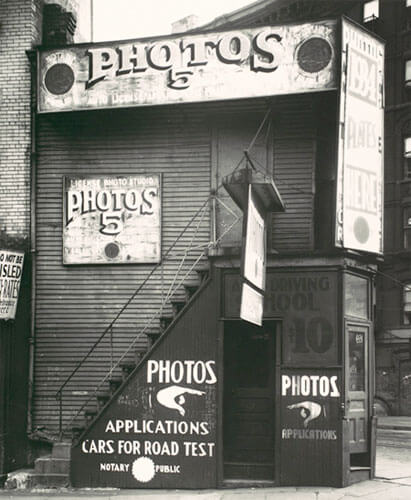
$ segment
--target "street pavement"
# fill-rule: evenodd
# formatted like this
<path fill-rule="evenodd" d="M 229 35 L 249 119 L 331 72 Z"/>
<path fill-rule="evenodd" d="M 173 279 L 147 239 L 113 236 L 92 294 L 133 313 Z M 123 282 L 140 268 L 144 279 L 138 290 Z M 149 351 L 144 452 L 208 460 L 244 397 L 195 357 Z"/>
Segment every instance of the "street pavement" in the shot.
<path fill-rule="evenodd" d="M 313 500 L 411 500 L 411 418 L 401 417 L 385 417 L 379 419 L 378 426 L 376 469 L 376 476 L 375 480 L 358 483 L 346 488 L 308 487 L 243 488 L 218 490 L 128 490 L 106 489 L 86 489 L 72 490 L 68 489 L 52 490 L 0 490 L 0 500 L 129 500 L 141 498 L 145 500 L 187 500 L 191 499 L 202 500 Z"/>

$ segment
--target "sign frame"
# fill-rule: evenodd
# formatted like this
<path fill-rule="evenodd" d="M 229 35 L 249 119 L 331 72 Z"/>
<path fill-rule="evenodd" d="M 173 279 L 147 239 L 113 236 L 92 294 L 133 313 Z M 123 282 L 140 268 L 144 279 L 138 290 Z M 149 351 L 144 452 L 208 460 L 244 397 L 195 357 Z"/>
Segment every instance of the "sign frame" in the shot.
<path fill-rule="evenodd" d="M 337 21 L 333 19 L 315 22 L 200 33 L 91 44 L 81 44 L 60 49 L 42 49 L 38 53 L 37 93 L 38 97 L 37 110 L 41 113 L 95 109 L 108 109 L 140 106 L 225 100 L 295 93 L 324 91 L 338 88 L 337 73 Z M 311 64 L 312 54 L 319 54 L 318 60 Z M 316 50 L 320 43 L 323 50 Z"/>
<path fill-rule="evenodd" d="M 15 320 L 19 296 L 22 280 L 24 265 L 25 252 L 12 250 L 9 249 L 5 250 L 0 249 L 0 320 Z M 8 297 L 3 297 L 3 294 L 12 295 Z M 7 273 L 7 277 L 3 275 Z M 12 267 L 8 268 L 10 264 Z"/>
<path fill-rule="evenodd" d="M 62 191 L 63 199 L 62 226 L 62 255 L 63 265 L 98 265 L 141 264 L 158 264 L 162 257 L 162 173 L 149 174 L 143 173 L 136 174 L 96 175 L 92 174 L 80 175 L 63 175 Z M 96 219 L 88 237 L 93 240 L 94 246 L 96 234 L 91 233 L 101 233 L 107 237 L 105 251 L 106 257 L 92 255 L 88 258 L 67 258 L 66 254 L 68 249 L 67 241 L 70 237 L 67 226 L 73 219 L 68 219 L 68 210 L 74 213 L 73 208 L 68 207 L 67 198 L 69 191 L 68 182 L 78 182 L 80 186 L 84 183 L 82 194 L 84 190 L 100 184 L 100 191 L 96 190 L 94 194 L 96 198 L 93 202 L 87 200 L 88 205 L 91 209 L 80 214 L 80 216 L 91 214 L 92 218 Z M 143 201 L 138 206 L 130 208 L 131 203 L 137 204 L 137 191 L 142 182 L 138 179 L 152 179 L 155 184 L 151 184 L 157 191 L 156 213 L 152 214 L 147 213 L 142 215 L 153 215 L 157 219 L 155 240 L 155 251 L 152 256 L 138 256 L 132 248 L 132 241 L 127 242 L 124 236 L 130 233 L 130 228 L 137 227 L 138 215 L 133 217 L 132 212 L 142 211 L 143 203 L 147 210 L 150 206 L 149 200 Z M 110 204 L 114 205 L 114 210 L 100 209 L 100 215 L 113 213 L 123 228 L 123 238 L 119 240 L 114 233 L 110 233 L 113 223 L 109 214 L 104 222 L 100 219 L 100 230 L 96 217 L 92 214 L 98 211 L 97 195 L 108 191 L 112 197 Z M 134 197 L 129 197 L 130 207 L 126 206 L 126 194 L 134 192 Z M 112 188 L 118 187 L 113 183 L 117 180 L 125 190 L 118 190 Z M 108 253 L 108 247 L 113 250 L 112 257 Z M 141 188 L 141 200 L 144 200 L 143 193 L 144 188 Z M 81 204 L 81 211 L 84 206 L 84 194 Z M 108 233 L 103 232 L 102 227 L 108 228 Z M 120 203 L 124 205 L 121 210 L 117 208 Z M 133 184 L 137 189 L 128 189 Z M 87 219 L 82 225 L 87 227 Z M 143 228 L 153 225 L 143 224 Z M 100 241 L 103 245 L 102 238 L 100 234 Z M 129 221 L 134 219 L 134 225 Z M 128 216 L 123 215 L 128 211 Z M 114 213 L 123 210 L 118 214 Z M 76 236 L 75 241 L 80 237 Z M 104 181 L 108 181 L 106 186 Z M 114 194 L 117 190 L 118 194 Z"/>
<path fill-rule="evenodd" d="M 384 42 L 380 39 L 356 24 L 343 17 L 341 21 L 341 74 L 337 147 L 337 176 L 335 202 L 335 227 L 334 232 L 335 246 L 379 254 L 383 254 L 384 157 Z M 357 70 L 361 67 L 362 81 L 358 70 L 352 80 L 352 65 L 357 56 Z M 356 183 L 358 191 L 348 190 L 348 182 Z M 364 116 L 374 116 L 373 121 L 358 120 Z M 373 158 L 373 169 L 367 166 L 370 157 Z M 363 54 L 359 48 L 361 42 L 364 47 Z M 368 127 L 361 137 L 360 130 Z"/>

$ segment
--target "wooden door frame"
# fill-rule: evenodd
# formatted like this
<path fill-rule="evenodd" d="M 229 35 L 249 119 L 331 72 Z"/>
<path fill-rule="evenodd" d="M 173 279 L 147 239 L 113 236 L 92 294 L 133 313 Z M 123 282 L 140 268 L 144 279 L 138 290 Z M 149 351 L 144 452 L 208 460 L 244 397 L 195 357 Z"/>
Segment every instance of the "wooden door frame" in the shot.
<path fill-rule="evenodd" d="M 268 318 L 263 320 L 265 323 L 272 323 L 275 328 L 274 334 L 275 336 L 274 341 L 275 355 L 273 377 L 274 375 L 274 423 L 274 427 L 273 431 L 274 435 L 274 471 L 272 485 L 279 485 L 280 477 L 280 457 L 281 429 L 280 424 L 281 407 L 278 403 L 281 392 L 282 335 L 282 320 L 279 318 Z M 223 416 L 224 394 L 224 336 L 225 324 L 229 321 L 240 321 L 240 318 L 220 318 L 219 323 L 219 327 L 217 336 L 218 340 L 217 358 L 218 360 L 218 395 L 217 399 L 218 403 L 217 418 L 217 443 L 218 449 L 216 457 L 217 461 L 217 486 L 221 489 L 224 485 L 224 459 L 223 430 L 224 414 Z"/>

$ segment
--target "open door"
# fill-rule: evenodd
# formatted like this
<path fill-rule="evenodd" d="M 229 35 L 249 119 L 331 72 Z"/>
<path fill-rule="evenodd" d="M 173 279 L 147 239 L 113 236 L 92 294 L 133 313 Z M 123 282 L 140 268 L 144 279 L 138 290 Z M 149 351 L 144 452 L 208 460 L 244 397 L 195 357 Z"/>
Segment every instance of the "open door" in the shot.
<path fill-rule="evenodd" d="M 369 327 L 367 326 L 348 323 L 346 327 L 346 402 L 347 414 L 350 424 L 350 436 L 349 441 L 350 453 L 362 453 L 368 451 L 368 419 L 369 415 L 368 402 L 369 397 L 368 370 L 368 359 Z"/>
<path fill-rule="evenodd" d="M 274 411 L 275 387 L 275 322 L 265 322 L 261 328 L 244 321 L 226 321 L 224 340 L 224 415 L 223 419 L 224 445 L 224 479 L 257 480 L 274 480 Z"/>

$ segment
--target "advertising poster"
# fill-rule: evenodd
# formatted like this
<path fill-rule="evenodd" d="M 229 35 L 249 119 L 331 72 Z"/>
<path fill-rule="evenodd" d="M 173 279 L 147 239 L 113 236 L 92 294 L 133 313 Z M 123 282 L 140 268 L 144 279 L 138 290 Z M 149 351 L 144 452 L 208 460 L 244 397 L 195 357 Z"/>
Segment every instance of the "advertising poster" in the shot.
<path fill-rule="evenodd" d="M 38 112 L 54 112 L 86 109 L 111 108 L 189 102 L 197 102 L 328 90 L 337 88 L 336 65 L 336 20 L 285 26 L 270 26 L 232 31 L 167 37 L 101 44 L 83 44 L 77 47 L 41 51 L 39 55 Z"/>
<path fill-rule="evenodd" d="M 377 253 L 383 253 L 383 132 L 384 113 L 383 106 L 384 44 L 348 21 L 343 20 L 343 69 L 342 74 L 340 108 L 340 122 L 338 154 L 337 201 L 336 228 L 336 244 L 343 247 Z"/>
<path fill-rule="evenodd" d="M 0 250 L 0 319 L 15 319 L 15 318 L 23 269 L 24 257 L 24 253 L 20 252 L 5 250 Z"/>
<path fill-rule="evenodd" d="M 63 252 L 63 264 L 77 264 L 158 263 L 161 257 L 161 184 L 159 175 L 136 175 L 132 176 L 76 177 L 64 177 Z"/>

